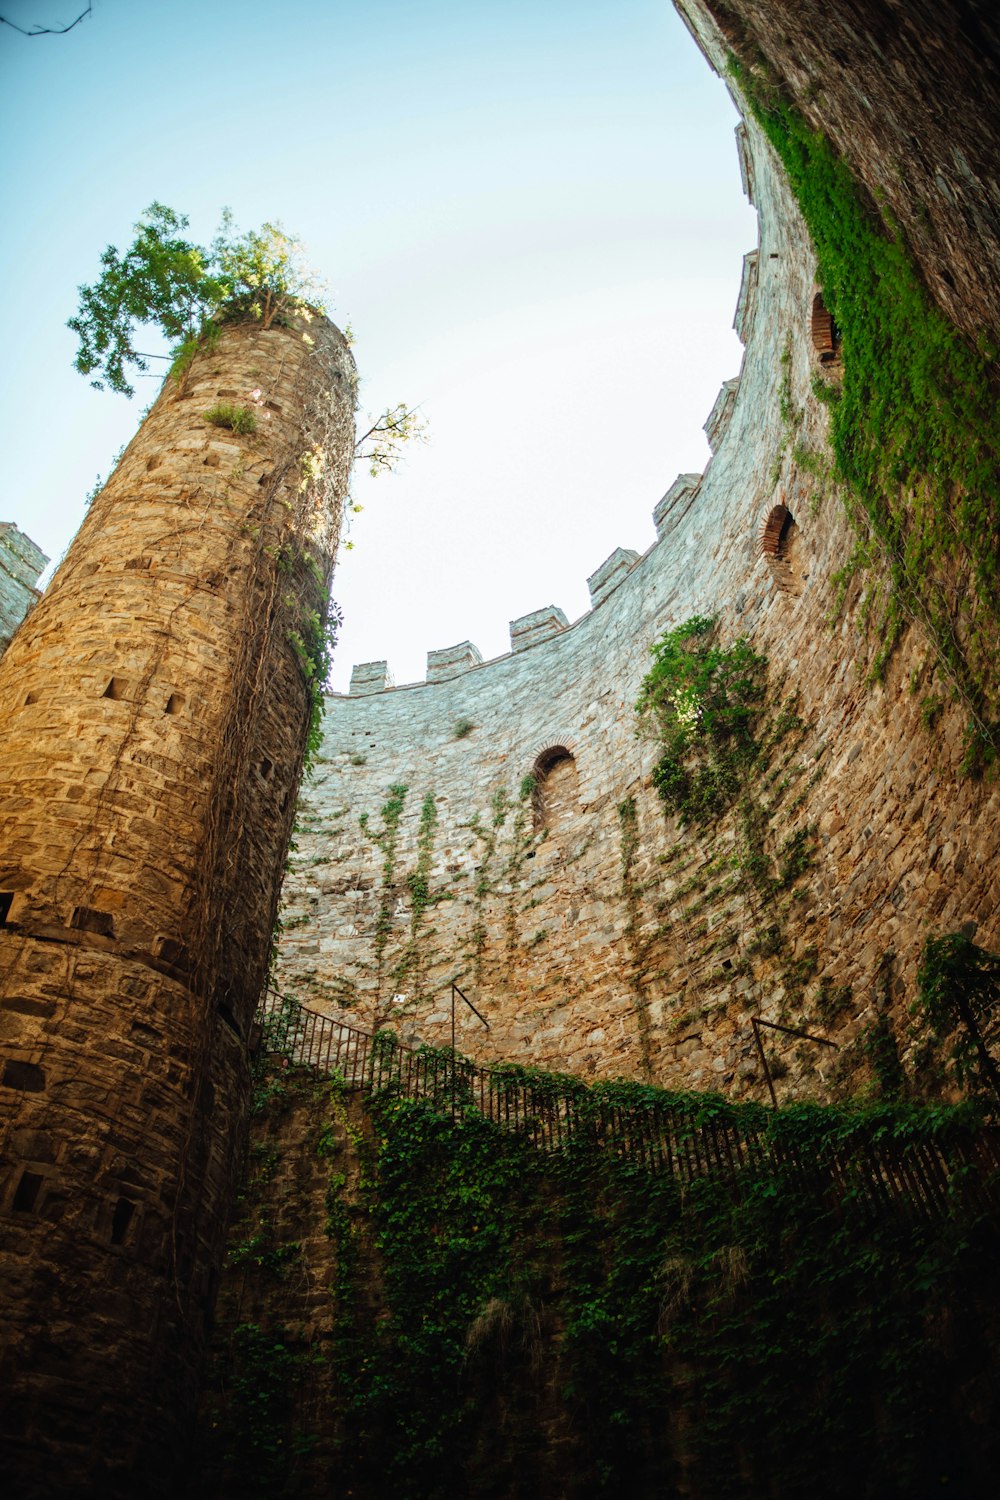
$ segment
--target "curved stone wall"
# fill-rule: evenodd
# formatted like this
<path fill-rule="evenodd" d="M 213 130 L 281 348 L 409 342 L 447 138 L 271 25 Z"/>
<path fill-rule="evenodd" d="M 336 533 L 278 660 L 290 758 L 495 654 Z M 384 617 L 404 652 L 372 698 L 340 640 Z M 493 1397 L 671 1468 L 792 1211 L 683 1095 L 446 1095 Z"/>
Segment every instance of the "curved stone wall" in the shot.
<path fill-rule="evenodd" d="M 491 1023 L 488 1034 L 459 1002 L 459 1047 L 481 1058 L 510 1058 L 585 1074 L 627 1075 L 766 1098 L 750 1017 L 807 1029 L 832 1047 L 775 1032 L 769 1050 L 780 1093 L 824 1096 L 865 1082 L 865 1037 L 883 1014 L 906 1052 L 906 1005 L 924 936 L 972 921 L 987 945 L 997 940 L 996 791 L 958 778 L 963 719 L 947 705 L 929 736 L 917 708 L 934 675 L 928 648 L 912 629 L 881 686 L 863 686 L 867 631 L 855 588 L 841 605 L 834 579 L 854 545 L 839 497 L 807 458 L 823 452 L 826 412 L 810 384 L 823 368 L 811 337 L 815 264 L 802 220 L 771 150 L 749 117 L 737 132 L 745 185 L 759 211 L 760 243 L 747 257 L 735 322 L 747 344 L 740 380 L 727 382 L 706 425 L 714 455 L 702 477 L 681 475 L 656 509 L 657 541 L 641 559 L 621 549 L 592 577 L 594 609 L 569 627 L 552 606 L 512 624 L 512 653 L 481 665 L 470 643 L 431 655 L 427 683 L 393 688 L 384 662 L 357 668 L 350 695 L 328 699 L 321 760 L 301 807 L 297 846 L 286 888 L 278 983 L 303 1000 L 361 1025 L 394 1024 L 410 1039 L 448 1043 L 453 978 Z M 772 698 L 792 701 L 800 724 L 775 751 L 767 784 L 752 789 L 772 891 L 766 898 L 737 877 L 743 835 L 737 818 L 703 837 L 667 818 L 650 782 L 657 747 L 638 739 L 633 709 L 653 641 L 695 614 L 716 616 L 723 642 L 745 634 L 768 659 Z M 531 777 L 555 746 L 572 754 L 576 786 L 561 772 L 551 815 Z M 690 4 L 686 19 L 713 65 L 724 66 L 724 43 L 705 11 Z"/>
<path fill-rule="evenodd" d="M 354 365 L 344 339 L 331 324 L 302 314 L 286 326 L 225 323 L 179 381 L 170 379 L 88 515 L 49 588 L 0 661 L 0 1250 L 4 1474 L 18 1496 L 177 1492 L 178 1437 L 189 1418 L 246 1120 L 251 1023 L 267 970 L 269 943 L 311 715 L 302 643 L 329 580 L 353 443 Z M 235 401 L 257 417 L 253 434 L 208 421 L 205 414 Z"/>

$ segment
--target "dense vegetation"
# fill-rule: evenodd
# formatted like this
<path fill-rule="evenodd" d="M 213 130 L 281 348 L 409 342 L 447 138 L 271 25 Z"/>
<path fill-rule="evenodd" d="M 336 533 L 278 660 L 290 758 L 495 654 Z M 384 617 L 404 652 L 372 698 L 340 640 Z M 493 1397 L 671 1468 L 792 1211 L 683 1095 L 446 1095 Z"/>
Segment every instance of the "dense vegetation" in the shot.
<path fill-rule="evenodd" d="M 830 1149 L 897 1151 L 954 1142 L 976 1128 L 976 1111 L 880 1105 L 863 1112 L 803 1106 L 775 1113 L 705 1095 L 667 1095 L 642 1085 L 607 1084 L 588 1092 L 575 1080 L 530 1074 L 540 1093 L 586 1095 L 593 1109 L 641 1110 L 668 1099 L 685 1132 L 738 1127 L 772 1143 L 769 1164 L 747 1162 L 734 1186 L 707 1173 L 687 1185 L 608 1151 L 586 1130 L 563 1153 L 544 1153 L 466 1107 L 455 1118 L 388 1085 L 363 1109 L 335 1088 L 286 1074 L 268 1104 L 275 1133 L 260 1137 L 253 1184 L 231 1254 L 243 1272 L 252 1259 L 269 1315 L 234 1327 L 217 1365 L 205 1465 L 212 1493 L 378 1497 L 581 1497 L 596 1494 L 740 1500 L 780 1497 L 986 1496 L 997 1454 L 994 1371 L 996 1223 L 957 1174 L 947 1208 L 931 1216 L 903 1197 L 874 1214 L 863 1194 L 830 1168 Z M 291 1248 L 274 1233 L 278 1205 L 269 1185 L 286 1107 L 288 1132 L 307 1131 L 328 1171 L 325 1226 L 334 1248 L 332 1335 L 318 1345 L 281 1317 L 282 1297 L 308 1277 L 297 1244 L 316 1228 L 303 1222 Z"/>

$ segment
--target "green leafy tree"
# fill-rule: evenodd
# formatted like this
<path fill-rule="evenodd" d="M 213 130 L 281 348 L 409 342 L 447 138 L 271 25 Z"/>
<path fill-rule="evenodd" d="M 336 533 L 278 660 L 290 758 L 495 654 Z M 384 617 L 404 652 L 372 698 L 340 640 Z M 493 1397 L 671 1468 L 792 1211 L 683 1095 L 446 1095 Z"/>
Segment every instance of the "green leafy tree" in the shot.
<path fill-rule="evenodd" d="M 132 396 L 131 373 L 147 371 L 149 355 L 137 350 L 137 334 L 144 328 L 159 328 L 183 362 L 212 323 L 235 317 L 254 317 L 266 328 L 287 313 L 307 306 L 323 310 L 323 286 L 304 263 L 301 245 L 276 223 L 265 223 L 260 229 L 238 234 L 230 211 L 224 209 L 221 228 L 208 248 L 186 238 L 189 219 L 164 205 L 154 201 L 135 226 L 135 239 L 123 253 L 110 244 L 101 255 L 102 273 L 92 285 L 81 286 L 78 312 L 67 324 L 80 338 L 74 367 L 83 375 L 97 375 L 92 385 Z"/>

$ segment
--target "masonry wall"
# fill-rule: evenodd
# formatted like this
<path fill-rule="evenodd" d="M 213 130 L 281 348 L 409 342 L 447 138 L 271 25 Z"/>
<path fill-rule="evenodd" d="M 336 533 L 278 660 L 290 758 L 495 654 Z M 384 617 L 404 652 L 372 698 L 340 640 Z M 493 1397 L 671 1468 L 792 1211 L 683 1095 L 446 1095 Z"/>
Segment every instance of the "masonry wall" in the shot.
<path fill-rule="evenodd" d="M 4 1440 L 8 1475 L 18 1495 L 156 1493 L 175 1488 L 179 1438 L 189 1417 L 244 1129 L 251 1020 L 262 985 L 310 713 L 304 646 L 328 585 L 353 441 L 354 365 L 343 338 L 330 324 L 305 314 L 265 332 L 255 323 L 226 324 L 178 382 L 170 380 L 92 508 L 52 584 L 0 662 L 0 1082 Z M 204 416 L 221 400 L 253 411 L 257 431 L 241 437 Z"/>
<path fill-rule="evenodd" d="M 285 900 L 278 983 L 304 1001 L 363 1026 L 392 1023 L 410 1040 L 448 1043 L 453 978 L 490 1022 L 490 1032 L 458 1001 L 458 1046 L 481 1059 L 510 1058 L 588 1075 L 646 1076 L 666 1085 L 721 1088 L 737 1096 L 767 1097 L 749 1022 L 753 1016 L 806 1028 L 833 1046 L 775 1035 L 770 1050 L 781 1096 L 827 1097 L 866 1085 L 865 1038 L 883 1015 L 905 1056 L 911 1047 L 907 1006 L 924 937 L 969 923 L 986 946 L 998 943 L 997 790 L 959 777 L 964 717 L 946 705 L 931 734 L 920 722 L 919 702 L 937 683 L 931 651 L 915 629 L 905 637 L 881 686 L 863 685 L 873 648 L 856 587 L 841 601 L 834 581 L 854 542 L 836 491 L 792 456 L 825 452 L 825 408 L 810 388 L 814 376 L 837 380 L 836 368 L 821 368 L 810 334 L 815 268 L 806 232 L 770 149 L 749 118 L 738 133 L 746 181 L 761 220 L 757 254 L 748 258 L 737 318 L 747 346 L 740 378 L 724 387 L 708 425 L 715 454 L 696 488 L 682 477 L 658 508 L 659 539 L 587 616 L 566 629 L 549 609 L 514 631 L 515 651 L 444 680 L 378 691 L 379 669 L 358 672 L 359 694 L 328 699 L 320 767 L 304 796 Z M 752 794 L 762 820 L 761 851 L 778 889 L 766 900 L 739 878 L 741 828 L 734 818 L 705 838 L 667 818 L 649 779 L 659 751 L 636 737 L 635 704 L 653 640 L 696 614 L 716 616 L 723 644 L 745 634 L 768 660 L 773 715 L 785 704 L 801 723 L 784 733 Z M 779 559 L 760 555 L 767 518 L 780 503 L 794 518 Z M 704 11 L 687 8 L 706 54 L 722 69 L 725 45 Z"/>
<path fill-rule="evenodd" d="M 40 575 L 49 560 L 28 536 L 11 523 L 3 522 L 0 526 L 0 655 L 5 650 L 18 626 L 39 597 L 36 585 Z"/>

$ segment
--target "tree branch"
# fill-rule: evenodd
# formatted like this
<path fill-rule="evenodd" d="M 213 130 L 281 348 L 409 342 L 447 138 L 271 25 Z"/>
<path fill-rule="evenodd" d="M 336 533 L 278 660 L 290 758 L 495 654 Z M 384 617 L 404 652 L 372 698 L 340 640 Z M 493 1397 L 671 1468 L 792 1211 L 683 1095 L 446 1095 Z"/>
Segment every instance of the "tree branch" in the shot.
<path fill-rule="evenodd" d="M 0 24 L 5 24 L 26 37 L 34 37 L 44 35 L 63 35 L 69 32 L 84 19 L 92 14 L 92 0 L 77 18 L 66 26 L 59 28 L 44 27 L 37 24 L 30 29 L 26 29 L 20 26 L 4 17 L 0 16 Z"/>

